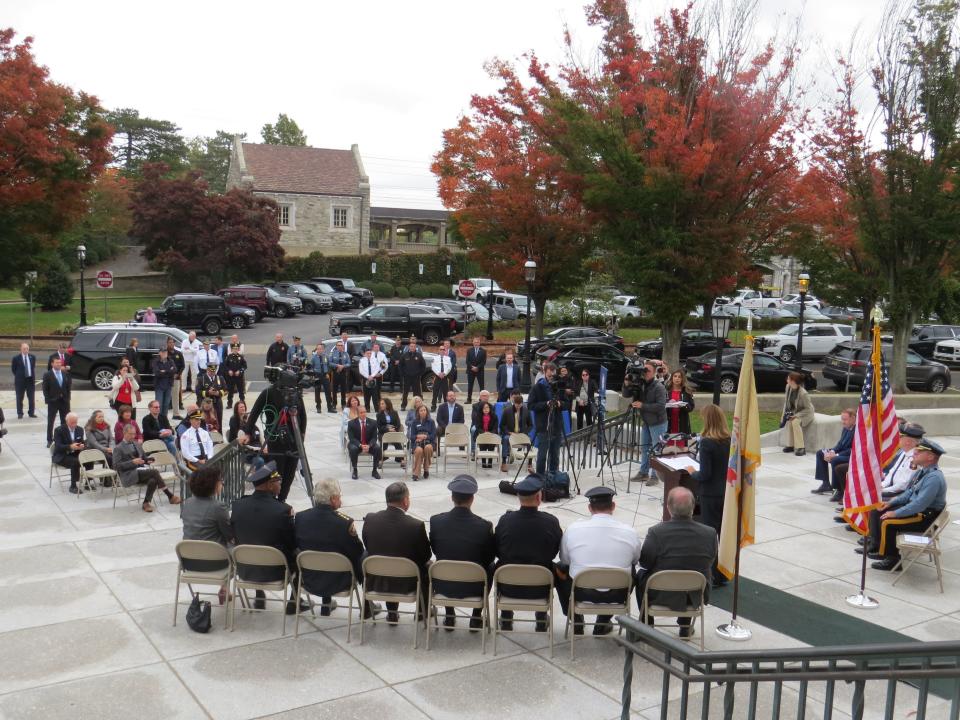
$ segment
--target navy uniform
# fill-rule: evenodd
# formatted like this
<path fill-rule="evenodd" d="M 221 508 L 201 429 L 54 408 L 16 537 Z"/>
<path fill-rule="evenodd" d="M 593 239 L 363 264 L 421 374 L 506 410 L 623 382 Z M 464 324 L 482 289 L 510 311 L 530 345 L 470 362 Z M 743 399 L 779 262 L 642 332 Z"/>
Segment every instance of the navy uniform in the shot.
<path fill-rule="evenodd" d="M 227 408 L 232 408 L 234 393 L 237 393 L 240 401 L 245 403 L 245 373 L 247 369 L 247 363 L 241 352 L 239 344 L 232 344 L 222 366 L 221 371 L 225 378 L 228 395 Z"/>
<path fill-rule="evenodd" d="M 430 543 L 437 560 L 452 560 L 476 563 L 488 572 L 488 589 L 492 578 L 492 567 L 495 557 L 495 546 L 492 522 L 475 515 L 470 508 L 473 496 L 478 492 L 477 482 L 472 476 L 463 474 L 455 477 L 447 486 L 454 496 L 455 505 L 450 511 L 432 516 L 430 520 Z M 453 598 L 463 598 L 477 596 L 483 592 L 483 586 L 478 583 L 471 584 L 438 581 L 434 583 L 434 591 Z M 470 627 L 478 630 L 481 626 L 481 609 L 473 609 L 473 617 L 470 622 Z M 452 627 L 455 623 L 454 607 L 446 607 L 445 626 Z"/>
<path fill-rule="evenodd" d="M 223 397 L 227 392 L 224 378 L 220 375 L 216 373 L 217 366 L 210 365 L 208 370 L 199 375 L 195 384 L 195 389 L 198 405 L 203 399 L 208 398 L 212 399 L 214 407 L 218 420 L 219 427 L 224 427 L 223 420 Z M 214 374 L 209 373 L 209 369 L 214 369 Z"/>
<path fill-rule="evenodd" d="M 362 562 L 364 548 L 352 518 L 327 504 L 320 504 L 315 507 L 297 513 L 294 520 L 296 543 L 300 551 L 307 550 L 338 553 L 350 560 L 358 585 L 363 581 Z M 346 573 L 334 573 L 311 571 L 303 571 L 303 586 L 306 591 L 322 598 L 321 616 L 327 616 L 333 606 L 332 598 L 334 594 L 350 590 L 350 576 Z"/>
<path fill-rule="evenodd" d="M 495 531 L 495 543 L 499 566 L 510 564 L 520 564 L 539 565 L 554 572 L 554 559 L 559 552 L 562 536 L 559 520 L 551 514 L 539 511 L 537 507 L 521 506 L 518 510 L 505 512 L 498 521 Z M 514 486 L 519 496 L 529 497 L 539 494 L 544 486 L 538 475 L 529 475 Z M 513 597 L 538 599 L 543 597 L 545 588 L 502 586 L 503 593 Z M 512 630 L 513 611 L 503 611 L 501 619 L 501 629 Z M 541 633 L 547 630 L 545 613 L 538 613 L 536 630 Z"/>

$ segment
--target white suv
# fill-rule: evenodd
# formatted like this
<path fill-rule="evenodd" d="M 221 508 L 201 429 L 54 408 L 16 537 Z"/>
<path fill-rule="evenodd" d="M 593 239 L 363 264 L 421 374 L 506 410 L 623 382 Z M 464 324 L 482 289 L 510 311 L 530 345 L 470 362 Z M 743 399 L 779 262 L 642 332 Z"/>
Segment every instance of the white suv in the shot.
<path fill-rule="evenodd" d="M 836 345 L 847 340 L 852 340 L 852 330 L 849 325 L 821 323 L 805 323 L 803 331 L 803 358 L 824 357 L 832 351 Z M 776 334 L 762 336 L 756 339 L 757 346 L 764 351 L 777 356 L 786 363 L 794 361 L 796 355 L 799 324 L 795 323 L 784 326 Z"/>
<path fill-rule="evenodd" d="M 780 306 L 782 302 L 781 298 L 763 294 L 760 291 L 747 289 L 739 289 L 730 304 L 750 309 L 759 308 L 776 308 Z"/>

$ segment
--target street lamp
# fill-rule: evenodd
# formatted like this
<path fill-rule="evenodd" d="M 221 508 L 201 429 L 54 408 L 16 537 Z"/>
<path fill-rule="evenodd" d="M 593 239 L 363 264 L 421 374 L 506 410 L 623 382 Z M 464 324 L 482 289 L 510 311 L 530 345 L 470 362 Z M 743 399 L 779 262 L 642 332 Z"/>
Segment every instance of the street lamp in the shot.
<path fill-rule="evenodd" d="M 712 315 L 712 327 L 713 335 L 716 341 L 716 358 L 714 374 L 713 393 L 713 403 L 719 406 L 720 402 L 720 386 L 724 344 L 730 328 L 731 319 L 729 315 Z"/>
<path fill-rule="evenodd" d="M 532 292 L 532 285 L 536 277 L 537 263 L 532 259 L 528 259 L 524 265 L 524 274 L 527 285 L 527 303 L 525 329 L 525 340 L 524 357 L 521 381 L 521 392 L 529 392 L 531 385 L 531 356 L 530 358 L 531 308 L 530 303 Z"/>
<path fill-rule="evenodd" d="M 81 244 L 76 248 L 77 257 L 79 262 L 80 276 L 80 327 L 87 326 L 86 303 L 85 298 L 84 275 L 86 252 L 85 246 Z"/>
<path fill-rule="evenodd" d="M 807 293 L 809 289 L 810 279 L 808 273 L 800 273 L 798 278 L 800 301 L 800 309 L 795 366 L 798 371 L 802 370 L 802 352 L 805 308 L 805 301 Z"/>

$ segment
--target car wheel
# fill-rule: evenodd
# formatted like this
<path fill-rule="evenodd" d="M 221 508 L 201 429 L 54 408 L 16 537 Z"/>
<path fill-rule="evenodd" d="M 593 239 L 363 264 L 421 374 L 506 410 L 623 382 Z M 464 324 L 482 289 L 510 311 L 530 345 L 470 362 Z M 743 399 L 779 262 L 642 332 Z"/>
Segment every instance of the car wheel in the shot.
<path fill-rule="evenodd" d="M 784 346 L 780 351 L 778 355 L 779 359 L 786 363 L 791 363 L 795 358 L 796 351 L 794 347 L 790 346 Z"/>
<path fill-rule="evenodd" d="M 310 302 L 305 302 L 303 305 L 303 312 L 310 315 L 314 314 L 316 309 L 314 303 Z"/>
<path fill-rule="evenodd" d="M 212 319 L 204 322 L 203 329 L 204 333 L 211 336 L 216 335 L 220 332 L 221 328 L 221 324 L 218 320 Z"/>
<path fill-rule="evenodd" d="M 423 341 L 427 345 L 438 345 L 440 342 L 440 334 L 438 330 L 430 328 L 424 331 Z"/>
<path fill-rule="evenodd" d="M 108 366 L 99 366 L 93 369 L 91 377 L 91 383 L 97 390 L 108 391 L 112 389 L 112 382 L 115 375 L 115 370 Z"/>
<path fill-rule="evenodd" d="M 736 392 L 737 386 L 737 379 L 733 376 L 723 376 L 720 381 L 720 391 L 724 394 L 731 394 Z"/>
<path fill-rule="evenodd" d="M 425 395 L 428 393 L 432 393 L 435 377 L 433 373 L 429 371 L 421 377 L 421 386 L 423 390 Z"/>
<path fill-rule="evenodd" d="M 833 380 L 833 384 L 837 389 L 842 391 L 846 389 L 846 385 L 847 385 L 845 381 L 837 380 Z"/>
<path fill-rule="evenodd" d="M 235 329 L 243 329 L 246 325 L 246 321 L 244 316 L 238 316 L 231 317 L 231 326 Z"/>
<path fill-rule="evenodd" d="M 341 333 L 345 333 L 348 335 L 354 335 L 359 334 L 358 328 L 351 326 L 343 326 L 340 330 Z"/>
<path fill-rule="evenodd" d="M 770 309 L 774 309 L 776 308 L 776 304 L 774 303 L 772 303 L 767 306 Z"/>
<path fill-rule="evenodd" d="M 943 375 L 937 375 L 931 379 L 927 386 L 928 392 L 940 394 L 944 392 L 947 386 L 946 379 Z"/>
<path fill-rule="evenodd" d="M 275 314 L 277 318 L 282 319 L 286 317 L 289 313 L 287 306 L 283 305 L 278 305 L 275 310 Z"/>

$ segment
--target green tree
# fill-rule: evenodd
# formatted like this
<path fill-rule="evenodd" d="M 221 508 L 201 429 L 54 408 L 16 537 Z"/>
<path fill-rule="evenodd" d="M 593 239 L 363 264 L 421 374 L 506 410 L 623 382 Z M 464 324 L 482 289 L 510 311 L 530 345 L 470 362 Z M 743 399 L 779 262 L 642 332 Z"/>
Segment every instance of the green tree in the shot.
<path fill-rule="evenodd" d="M 195 137 L 188 143 L 187 158 L 190 169 L 200 171 L 207 182 L 211 191 L 221 193 L 226 192 L 226 186 L 234 134 L 218 129 L 214 137 Z M 244 139 L 246 134 L 239 136 Z"/>
<path fill-rule="evenodd" d="M 292 146 L 307 146 L 307 139 L 305 135 L 294 120 L 285 114 L 279 114 L 275 124 L 266 124 L 262 127 L 261 134 L 264 143 L 268 144 Z"/>
<path fill-rule="evenodd" d="M 122 168 L 125 175 L 139 177 L 145 163 L 165 163 L 174 173 L 185 167 L 187 156 L 187 145 L 180 133 L 180 128 L 170 121 L 141 117 L 137 109 L 121 108 L 110 112 L 107 117 L 109 123 L 114 129 L 114 164 Z"/>
<path fill-rule="evenodd" d="M 127 235 L 131 225 L 130 192 L 134 181 L 121 175 L 118 170 L 110 168 L 101 175 L 90 190 L 87 211 L 78 221 L 58 236 L 58 255 L 70 269 L 78 269 L 76 246 L 85 245 L 89 265 L 115 256 L 128 241 Z"/>
<path fill-rule="evenodd" d="M 58 257 L 50 257 L 38 274 L 38 283 L 34 291 L 34 301 L 40 305 L 41 309 L 47 311 L 62 310 L 71 304 L 73 296 L 74 283 L 69 276 L 65 265 Z"/>

